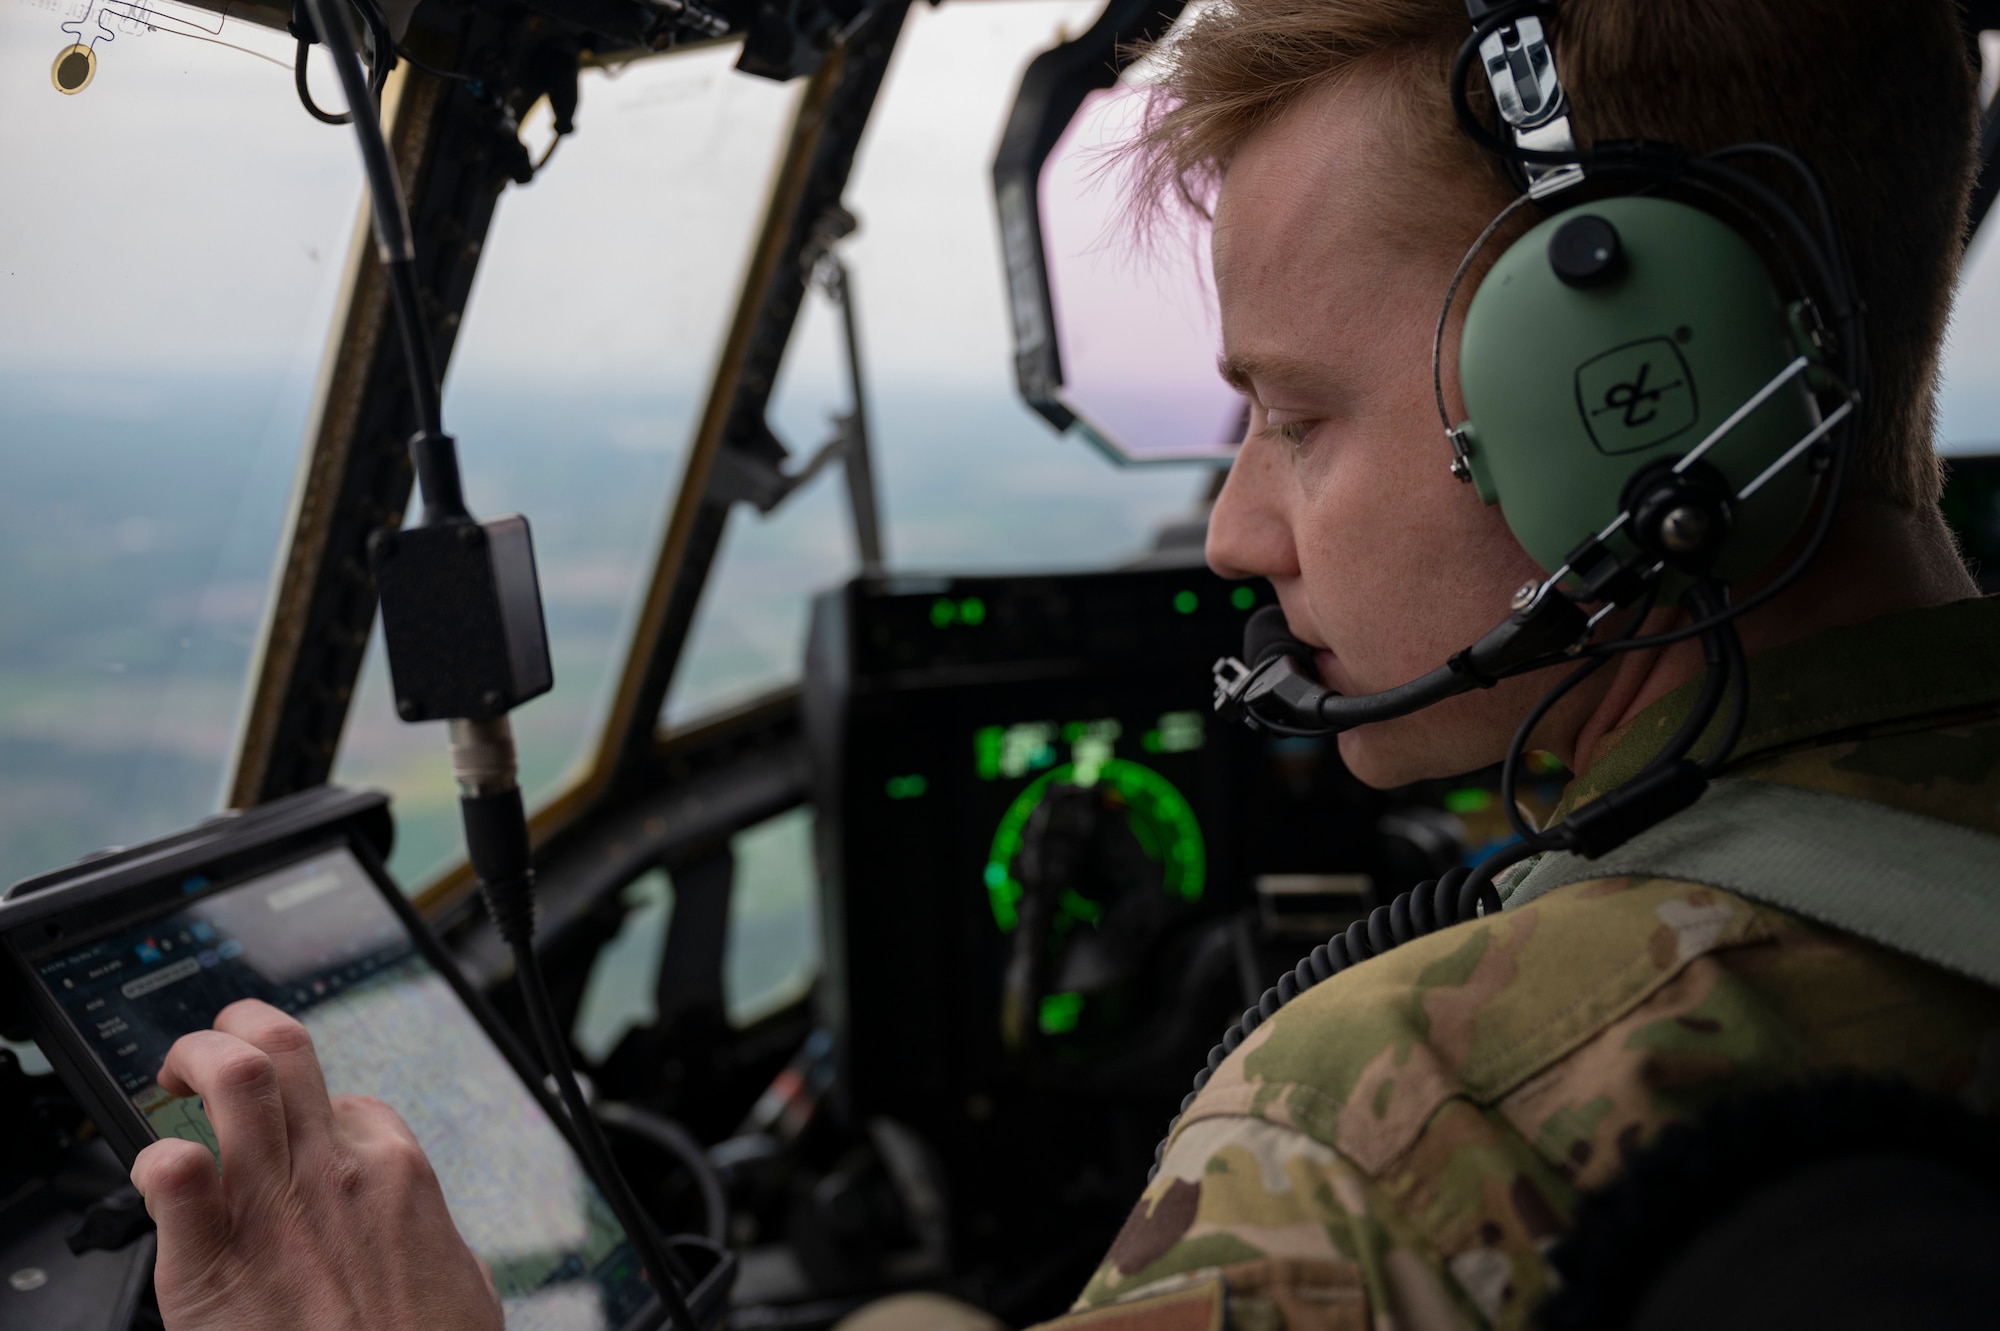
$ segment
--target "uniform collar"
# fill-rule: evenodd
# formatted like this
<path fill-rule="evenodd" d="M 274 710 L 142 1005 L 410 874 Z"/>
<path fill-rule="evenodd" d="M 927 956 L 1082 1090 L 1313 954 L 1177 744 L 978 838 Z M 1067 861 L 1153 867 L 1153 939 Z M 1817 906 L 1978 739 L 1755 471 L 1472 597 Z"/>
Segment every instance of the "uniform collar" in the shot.
<path fill-rule="evenodd" d="M 1852 732 L 1915 728 L 1936 715 L 2000 705 L 2000 595 L 1892 614 L 1849 627 L 1826 631 L 1758 653 L 1750 658 L 1750 696 L 1745 728 L 1731 762 L 1780 749 L 1828 742 Z M 1571 782 L 1554 814 L 1556 818 L 1631 779 L 1659 752 L 1687 715 L 1700 687 L 1697 677 L 1651 705 L 1612 738 L 1601 756 Z"/>

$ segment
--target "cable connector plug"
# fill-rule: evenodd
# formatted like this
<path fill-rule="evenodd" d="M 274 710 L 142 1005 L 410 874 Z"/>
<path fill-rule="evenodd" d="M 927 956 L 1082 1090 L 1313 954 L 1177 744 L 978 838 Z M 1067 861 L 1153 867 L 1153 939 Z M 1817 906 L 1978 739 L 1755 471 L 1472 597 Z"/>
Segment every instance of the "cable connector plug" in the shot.
<path fill-rule="evenodd" d="M 478 879 L 481 894 L 497 932 L 508 945 L 531 944 L 536 926 L 534 879 L 527 822 L 517 778 L 516 753 L 509 720 L 505 715 L 483 720 L 454 719 L 449 724 L 452 769 L 457 783 L 469 860 Z"/>
<path fill-rule="evenodd" d="M 1684 758 L 1640 776 L 1576 810 L 1550 830 L 1551 837 L 1584 858 L 1595 859 L 1624 844 L 1635 835 L 1692 806 L 1706 790 L 1709 779 L 1696 763 Z"/>

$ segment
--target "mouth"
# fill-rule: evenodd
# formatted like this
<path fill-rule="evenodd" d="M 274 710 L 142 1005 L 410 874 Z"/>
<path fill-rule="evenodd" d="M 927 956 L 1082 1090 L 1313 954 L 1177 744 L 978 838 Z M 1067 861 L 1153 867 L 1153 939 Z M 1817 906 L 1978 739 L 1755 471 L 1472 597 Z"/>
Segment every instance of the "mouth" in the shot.
<path fill-rule="evenodd" d="M 1322 649 L 1315 651 L 1313 658 L 1315 669 L 1321 683 L 1327 688 L 1337 693 L 1345 692 L 1336 677 L 1337 671 L 1337 659 L 1334 652 Z"/>

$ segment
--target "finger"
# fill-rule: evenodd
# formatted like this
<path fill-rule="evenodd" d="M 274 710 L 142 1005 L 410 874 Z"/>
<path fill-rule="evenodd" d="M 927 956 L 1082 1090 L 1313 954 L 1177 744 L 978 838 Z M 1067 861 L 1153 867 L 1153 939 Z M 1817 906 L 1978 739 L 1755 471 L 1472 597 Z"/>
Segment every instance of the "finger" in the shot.
<path fill-rule="evenodd" d="M 206 1269 L 225 1250 L 230 1232 L 227 1204 L 223 1198 L 213 1156 L 199 1143 L 169 1137 L 149 1144 L 137 1155 L 130 1175 L 158 1229 L 158 1261 L 165 1270 L 193 1272 Z"/>
<path fill-rule="evenodd" d="M 199 1095 L 218 1139 L 223 1175 L 229 1187 L 275 1184 L 290 1175 L 290 1149 L 280 1085 L 272 1059 L 258 1048 L 233 1035 L 213 1030 L 192 1032 L 175 1041 L 157 1077 L 162 1087 L 177 1095 Z"/>
<path fill-rule="evenodd" d="M 443 1187 L 419 1140 L 395 1110 L 380 1100 L 361 1096 L 345 1096 L 335 1099 L 333 1109 L 352 1155 L 363 1163 L 373 1183 L 400 1195 L 424 1195 L 444 1207 Z"/>
<path fill-rule="evenodd" d="M 309 1032 L 297 1019 L 262 1001 L 246 998 L 224 1008 L 215 1019 L 214 1029 L 242 1040 L 268 1055 L 275 1070 L 294 1157 L 322 1146 L 334 1131 L 334 1121 L 323 1073 Z"/>
<path fill-rule="evenodd" d="M 393 1108 L 379 1099 L 360 1095 L 340 1095 L 332 1098 L 331 1107 L 334 1118 L 343 1135 L 357 1145 L 386 1144 L 419 1146 L 416 1135 Z"/>

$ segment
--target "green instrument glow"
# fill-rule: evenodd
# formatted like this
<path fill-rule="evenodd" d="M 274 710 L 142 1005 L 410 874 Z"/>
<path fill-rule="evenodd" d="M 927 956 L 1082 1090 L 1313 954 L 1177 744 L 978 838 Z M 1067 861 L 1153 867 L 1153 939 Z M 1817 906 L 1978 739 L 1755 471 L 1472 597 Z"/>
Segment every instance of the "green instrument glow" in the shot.
<path fill-rule="evenodd" d="M 1116 793 L 1126 805 L 1129 828 L 1149 858 L 1161 865 L 1163 889 L 1171 896 L 1190 903 L 1200 901 L 1205 885 L 1206 849 L 1199 823 L 1189 803 L 1167 779 L 1146 766 L 1125 759 L 1107 758 L 1095 767 L 1094 782 Z M 1012 801 L 998 824 L 984 874 L 994 918 L 1003 933 L 1015 930 L 1023 887 L 1011 872 L 1025 827 L 1050 785 L 1056 782 L 1087 784 L 1075 763 L 1066 763 L 1042 774 Z M 1058 936 L 1072 926 L 1094 924 L 1102 915 L 1106 905 L 1070 891 L 1057 902 L 1055 929 Z"/>
<path fill-rule="evenodd" d="M 1049 994 L 1041 1000 L 1038 1016 L 1038 1024 L 1042 1032 L 1049 1035 L 1065 1034 L 1075 1029 L 1079 1021 L 1084 1003 L 1083 995 L 1071 992 Z"/>

